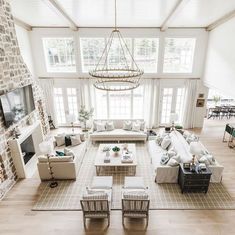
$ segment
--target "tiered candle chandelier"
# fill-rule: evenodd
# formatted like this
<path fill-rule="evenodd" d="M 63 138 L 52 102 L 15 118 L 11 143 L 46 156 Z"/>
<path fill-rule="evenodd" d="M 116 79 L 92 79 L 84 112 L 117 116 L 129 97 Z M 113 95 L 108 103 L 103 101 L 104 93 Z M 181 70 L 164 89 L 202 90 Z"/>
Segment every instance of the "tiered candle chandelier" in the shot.
<path fill-rule="evenodd" d="M 92 77 L 96 79 L 94 85 L 97 89 L 109 91 L 117 91 L 130 90 L 138 87 L 140 83 L 140 79 L 144 72 L 143 70 L 140 70 L 133 57 L 121 33 L 117 28 L 117 13 L 116 0 L 115 1 L 115 27 L 112 31 L 102 54 L 94 70 L 89 71 L 89 73 Z M 110 60 L 111 56 L 110 56 L 115 39 L 119 45 L 119 60 L 117 65 L 111 66 Z"/>

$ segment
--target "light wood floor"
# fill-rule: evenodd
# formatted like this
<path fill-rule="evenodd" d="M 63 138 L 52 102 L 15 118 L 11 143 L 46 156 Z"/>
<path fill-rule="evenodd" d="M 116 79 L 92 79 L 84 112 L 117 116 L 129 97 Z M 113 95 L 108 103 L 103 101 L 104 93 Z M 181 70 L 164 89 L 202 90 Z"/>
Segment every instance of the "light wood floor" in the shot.
<path fill-rule="evenodd" d="M 101 234 L 108 235 L 139 234 L 154 235 L 165 234 L 163 235 L 174 234 L 174 235 L 195 234 L 199 235 L 202 234 L 212 235 L 223 234 L 230 235 L 235 234 L 235 210 L 159 210 L 151 211 L 148 229 L 144 231 L 144 222 L 137 220 L 127 221 L 127 228 L 123 229 L 121 222 L 121 211 L 111 211 L 111 226 L 106 230 L 104 230 L 106 223 L 101 221 L 93 221 L 88 224 L 88 230 L 83 229 L 82 212 L 32 212 L 31 209 L 33 204 L 37 198 L 38 194 L 38 188 L 40 181 L 36 178 L 19 181 L 0 203 L 0 235 L 7 235 L 19 234 L 24 235 L 50 235 L 54 234 L 61 235 L 73 235 L 92 234 L 97 235 Z M 218 161 L 225 167 L 223 183 L 232 196 L 235 198 L 235 149 L 228 148 L 226 143 L 222 143 L 223 132 L 226 121 L 222 121 L 206 120 L 205 127 L 201 130 L 193 130 L 200 134 L 200 139 L 215 156 Z M 231 122 L 235 123 L 235 119 Z"/>

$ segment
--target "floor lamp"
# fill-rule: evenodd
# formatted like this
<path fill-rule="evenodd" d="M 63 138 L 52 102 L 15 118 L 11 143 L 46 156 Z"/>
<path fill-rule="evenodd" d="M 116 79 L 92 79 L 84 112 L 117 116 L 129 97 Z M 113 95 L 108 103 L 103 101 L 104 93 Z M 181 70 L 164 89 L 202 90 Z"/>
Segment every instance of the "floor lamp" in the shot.
<path fill-rule="evenodd" d="M 41 153 L 46 155 L 47 157 L 48 163 L 49 169 L 48 167 L 51 177 L 51 182 L 49 186 L 52 188 L 54 188 L 58 186 L 58 182 L 56 181 L 55 180 L 53 170 L 51 165 L 50 158 L 52 155 L 54 149 L 53 146 L 53 142 L 49 140 L 48 141 L 44 141 L 39 144 L 39 148 Z"/>
<path fill-rule="evenodd" d="M 71 122 L 72 130 L 73 135 L 74 133 L 74 123 L 76 120 L 76 118 L 74 114 L 68 114 L 67 116 L 67 120 L 70 124 Z"/>

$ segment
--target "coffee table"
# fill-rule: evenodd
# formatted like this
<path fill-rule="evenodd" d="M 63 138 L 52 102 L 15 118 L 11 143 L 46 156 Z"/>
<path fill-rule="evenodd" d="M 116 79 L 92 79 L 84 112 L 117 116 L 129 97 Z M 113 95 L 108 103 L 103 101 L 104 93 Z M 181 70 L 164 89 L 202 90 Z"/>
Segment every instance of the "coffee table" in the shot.
<path fill-rule="evenodd" d="M 110 173 L 120 173 L 124 172 L 128 174 L 129 175 L 135 175 L 136 173 L 137 160 L 136 155 L 136 148 L 135 144 L 130 143 L 132 144 L 128 144 L 128 149 L 132 156 L 133 161 L 124 163 L 122 161 L 122 155 L 125 150 L 123 149 L 123 145 L 121 144 L 100 144 L 99 147 L 95 160 L 96 174 L 99 175 Z M 106 154 L 103 150 L 105 146 L 109 146 L 111 147 L 110 154 L 110 162 L 106 163 L 104 161 Z M 116 146 L 120 148 L 120 152 L 116 155 L 112 150 L 112 149 L 115 145 Z"/>

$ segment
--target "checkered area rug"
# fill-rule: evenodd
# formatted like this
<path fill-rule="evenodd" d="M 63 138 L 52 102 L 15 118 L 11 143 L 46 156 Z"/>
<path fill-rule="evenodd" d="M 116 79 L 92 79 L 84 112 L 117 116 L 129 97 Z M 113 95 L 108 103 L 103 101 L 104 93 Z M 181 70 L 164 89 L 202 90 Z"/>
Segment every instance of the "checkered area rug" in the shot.
<path fill-rule="evenodd" d="M 136 176 L 143 176 L 146 185 L 149 189 L 150 201 L 150 209 L 191 209 L 235 209 L 235 202 L 221 183 L 217 184 L 215 183 L 211 183 L 207 194 L 201 193 L 188 193 L 182 194 L 178 184 L 156 184 L 154 181 L 154 169 L 150 162 L 150 158 L 145 144 L 137 143 L 136 146 L 136 150 L 138 162 Z M 59 185 L 57 188 L 51 189 L 48 182 L 41 183 L 39 190 L 39 197 L 32 209 L 38 211 L 43 210 L 47 211 L 48 210 L 81 210 L 80 204 L 80 200 L 87 186 L 89 186 L 95 173 L 94 160 L 98 149 L 98 145 L 90 145 L 81 165 L 76 181 L 72 181 L 68 180 L 64 181 L 59 181 Z M 111 208 L 114 210 L 121 210 L 121 193 L 124 182 L 125 172 L 113 174 L 113 186 L 112 203 Z M 110 175 L 109 171 L 104 174 Z"/>

